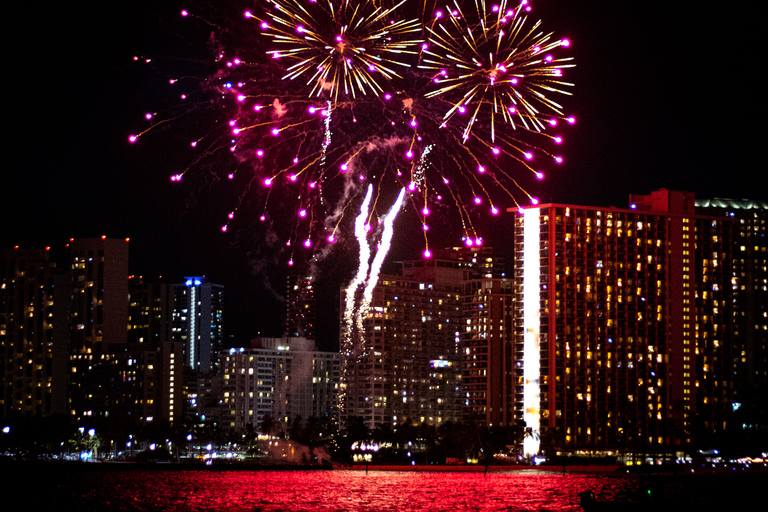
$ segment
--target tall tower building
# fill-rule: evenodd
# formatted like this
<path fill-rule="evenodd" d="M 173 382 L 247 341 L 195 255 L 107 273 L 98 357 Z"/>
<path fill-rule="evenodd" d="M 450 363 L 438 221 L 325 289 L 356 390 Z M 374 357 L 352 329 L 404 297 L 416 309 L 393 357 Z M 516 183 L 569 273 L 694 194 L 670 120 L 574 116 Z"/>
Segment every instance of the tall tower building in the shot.
<path fill-rule="evenodd" d="M 693 194 L 661 190 L 646 196 L 632 196 L 630 209 L 604 208 L 555 204 L 527 207 L 515 217 L 515 300 L 520 306 L 515 320 L 516 366 L 521 372 L 516 413 L 532 431 L 558 430 L 567 444 L 609 447 L 686 444 L 724 430 L 730 417 L 733 387 L 729 364 L 732 359 L 733 331 L 730 322 L 733 299 L 731 282 L 732 268 L 726 256 L 732 244 L 731 223 L 695 213 Z M 535 454 L 539 445 L 534 435 L 526 440 L 525 452 Z"/>
<path fill-rule="evenodd" d="M 768 203 L 760 201 L 724 199 L 696 200 L 697 211 L 703 214 L 721 217 L 720 223 L 730 220 L 734 225 L 730 257 L 733 270 L 732 286 L 734 295 L 732 324 L 734 330 L 733 369 L 735 382 L 734 397 L 734 407 L 738 412 L 741 428 L 756 429 L 768 427 L 764 413 L 758 412 L 767 410 L 768 380 Z"/>
<path fill-rule="evenodd" d="M 99 239 L 78 239 L 70 241 L 69 296 L 69 313 L 70 411 L 74 420 L 90 417 L 126 417 L 134 414 L 135 394 L 135 367 L 128 351 L 128 240 L 110 239 L 103 237 Z"/>
<path fill-rule="evenodd" d="M 401 275 L 381 275 L 373 293 L 369 309 L 363 319 L 363 331 L 348 354 L 342 353 L 342 371 L 339 397 L 340 403 L 340 421 L 343 426 L 351 416 L 361 416 L 370 429 L 380 424 L 393 426 L 405 421 L 438 425 L 446 421 L 461 420 L 461 355 L 459 350 L 461 338 L 461 297 L 468 270 L 458 261 L 434 260 L 403 262 Z"/>
<path fill-rule="evenodd" d="M 129 283 L 129 314 L 128 337 L 130 354 L 137 369 L 136 377 L 139 382 L 140 391 L 137 397 L 141 420 L 146 421 L 166 420 L 172 423 L 183 419 L 186 394 L 186 388 L 184 380 L 184 342 L 173 341 L 173 316 L 176 286 L 168 283 L 148 283 L 139 278 L 132 278 Z"/>
<path fill-rule="evenodd" d="M 513 328 L 514 300 L 512 280 L 488 277 L 484 279 L 472 279 L 465 282 L 461 302 L 461 356 L 463 418 L 488 427 L 514 425 L 517 419 L 515 408 L 517 385 L 516 378 L 514 332 Z"/>
<path fill-rule="evenodd" d="M 165 420 L 172 424 L 179 422 L 184 418 L 185 411 L 186 392 L 184 356 L 184 346 L 182 342 L 172 341 L 165 341 L 156 345 L 155 350 L 146 350 L 132 353 L 134 359 L 132 364 L 136 369 L 136 377 L 138 381 L 138 391 L 135 396 L 137 402 L 136 407 L 140 420 L 148 422 Z"/>
<path fill-rule="evenodd" d="M 223 324 L 224 286 L 208 282 L 204 277 L 186 277 L 184 283 L 176 286 L 173 320 L 173 334 L 174 340 L 182 341 L 185 345 L 185 363 L 194 370 L 203 371 L 218 371 L 218 354 L 222 350 L 224 342 Z"/>
<path fill-rule="evenodd" d="M 435 251 L 435 255 L 436 259 L 451 260 L 461 262 L 461 266 L 468 270 L 469 279 L 492 278 L 504 278 L 505 274 L 504 257 L 492 247 L 474 244 L 470 246 L 464 245 Z"/>
<path fill-rule="evenodd" d="M 70 312 L 72 336 L 71 341 L 71 349 L 73 353 L 82 355 L 107 353 L 113 346 L 123 350 L 127 341 L 128 309 L 128 240 L 110 239 L 103 237 L 99 239 L 75 239 L 70 242 L 71 301 Z"/>
<path fill-rule="evenodd" d="M 57 292 L 65 289 L 63 275 L 49 259 L 48 250 L 16 249 L 0 249 L 0 384 L 2 391 L 0 398 L 0 409 L 4 418 L 12 416 L 39 417 L 66 413 L 66 371 L 67 367 L 66 334 L 66 297 Z"/>
<path fill-rule="evenodd" d="M 148 283 L 139 278 L 132 278 L 129 282 L 129 310 L 128 341 L 131 345 L 133 350 L 157 350 L 163 342 L 172 340 L 173 334 L 173 315 L 176 286 L 168 283 Z"/>

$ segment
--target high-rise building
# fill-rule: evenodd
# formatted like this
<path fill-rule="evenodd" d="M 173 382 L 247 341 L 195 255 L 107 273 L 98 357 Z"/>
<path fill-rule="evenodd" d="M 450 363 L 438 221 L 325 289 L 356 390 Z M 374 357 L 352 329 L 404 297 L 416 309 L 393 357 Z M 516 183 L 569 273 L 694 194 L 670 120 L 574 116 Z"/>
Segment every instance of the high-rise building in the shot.
<path fill-rule="evenodd" d="M 484 279 L 471 279 L 465 283 L 461 300 L 462 326 L 461 330 L 462 378 L 463 418 L 485 426 L 510 426 L 516 423 L 515 407 L 517 384 L 515 377 L 515 346 L 513 336 L 514 301 L 512 280 L 488 277 Z"/>
<path fill-rule="evenodd" d="M 730 256 L 733 273 L 732 287 L 734 296 L 732 321 L 734 333 L 733 368 L 735 385 L 734 394 L 734 407 L 738 412 L 741 427 L 747 429 L 767 428 L 765 414 L 758 412 L 768 410 L 766 398 L 768 394 L 768 203 L 760 201 L 724 199 L 696 200 L 697 212 L 727 219 L 733 222 L 734 226 Z"/>
<path fill-rule="evenodd" d="M 393 426 L 403 422 L 438 424 L 447 421 L 459 421 L 462 415 L 461 378 L 461 297 L 465 280 L 469 275 L 466 265 L 461 261 L 432 259 L 425 261 L 403 261 L 401 275 L 381 275 L 373 292 L 370 306 L 363 319 L 363 329 L 351 343 L 349 353 L 342 352 L 342 370 L 339 399 L 341 425 L 346 425 L 349 417 L 358 416 L 372 429 L 381 424 Z"/>
<path fill-rule="evenodd" d="M 724 430 L 730 417 L 733 387 L 730 365 L 734 343 L 732 324 L 732 265 L 727 257 L 732 243 L 731 222 L 695 213 L 693 194 L 661 190 L 646 196 L 630 196 L 631 208 L 624 209 L 552 204 L 524 208 L 515 218 L 515 299 L 518 306 L 515 323 L 516 362 L 518 387 L 517 414 L 533 432 L 544 430 L 558 431 L 567 444 L 607 447 L 684 444 Z M 527 436 L 525 450 L 530 454 L 539 450 L 536 436 Z"/>
<path fill-rule="evenodd" d="M 67 367 L 66 320 L 65 309 L 67 297 L 58 291 L 66 289 L 62 274 L 49 259 L 48 250 L 16 249 L 0 249 L 0 384 L 2 391 L 0 398 L 0 409 L 3 417 L 16 416 L 47 416 L 66 413 L 66 373 Z"/>
<path fill-rule="evenodd" d="M 279 338 L 260 338 L 253 340 L 251 348 L 232 349 L 222 354 L 223 399 L 222 404 L 222 428 L 229 430 L 241 431 L 251 424 L 258 432 L 265 417 L 270 416 L 274 421 L 276 428 L 284 430 L 298 416 L 304 419 L 311 417 L 320 418 L 328 417 L 335 422 L 337 414 L 336 397 L 339 379 L 339 354 L 335 352 L 322 352 L 316 350 L 314 342 L 305 338 L 283 337 Z"/>
<path fill-rule="evenodd" d="M 99 239 L 78 239 L 70 241 L 69 295 L 69 311 L 70 413 L 75 420 L 91 417 L 108 418 L 119 418 L 135 415 L 135 368 L 132 364 L 133 359 L 128 352 L 128 240 L 110 239 L 103 237 Z"/>
<path fill-rule="evenodd" d="M 186 277 L 184 283 L 176 286 L 173 320 L 173 339 L 185 343 L 185 364 L 197 371 L 218 371 L 218 354 L 222 350 L 224 342 L 223 321 L 224 293 L 224 286 L 208 282 L 204 277 Z"/>
<path fill-rule="evenodd" d="M 131 278 L 129 284 L 129 317 L 128 332 L 129 350 L 132 357 L 132 364 L 136 366 L 136 378 L 139 391 L 136 395 L 137 408 L 140 412 L 140 420 L 149 422 L 163 420 L 173 423 L 181 420 L 185 413 L 186 388 L 184 366 L 185 343 L 173 340 L 173 316 L 176 286 L 168 283 L 149 283 L 140 278 Z"/>
<path fill-rule="evenodd" d="M 140 278 L 132 278 L 129 282 L 129 308 L 128 341 L 131 345 L 133 350 L 157 350 L 162 343 L 173 339 L 173 315 L 176 286 L 168 283 L 153 283 L 145 282 Z"/>
<path fill-rule="evenodd" d="M 134 353 L 134 360 L 132 364 L 137 367 L 136 374 L 140 391 L 136 396 L 137 402 L 137 408 L 140 412 L 139 420 L 147 422 L 165 420 L 172 424 L 183 420 L 186 410 L 185 406 L 186 394 L 184 355 L 184 346 L 183 342 L 166 341 L 157 344 L 153 350 L 145 350 Z"/>
<path fill-rule="evenodd" d="M 509 426 L 515 424 L 515 392 L 517 388 L 514 378 L 514 350 L 512 325 L 514 306 L 512 291 L 512 281 L 505 278 L 504 258 L 490 246 L 472 244 L 435 251 L 435 259 L 456 261 L 459 267 L 465 269 L 461 301 L 461 370 L 463 418 L 485 426 Z"/>
<path fill-rule="evenodd" d="M 93 355 L 109 352 L 112 347 L 124 349 L 127 339 L 128 311 L 128 240 L 102 238 L 98 239 L 75 239 L 70 242 L 71 302 L 70 307 L 71 329 L 71 350 L 74 355 Z"/>
<path fill-rule="evenodd" d="M 294 266 L 288 275 L 288 283 L 286 297 L 286 314 L 284 335 L 292 337 L 303 337 L 309 339 L 315 339 L 315 314 L 316 310 L 314 285 L 315 279 L 311 271 L 305 267 Z"/>
<path fill-rule="evenodd" d="M 435 258 L 439 260 L 452 260 L 460 262 L 462 267 L 468 269 L 469 279 L 492 278 L 503 278 L 506 276 L 503 256 L 491 246 L 473 244 L 443 249 L 435 250 Z"/>

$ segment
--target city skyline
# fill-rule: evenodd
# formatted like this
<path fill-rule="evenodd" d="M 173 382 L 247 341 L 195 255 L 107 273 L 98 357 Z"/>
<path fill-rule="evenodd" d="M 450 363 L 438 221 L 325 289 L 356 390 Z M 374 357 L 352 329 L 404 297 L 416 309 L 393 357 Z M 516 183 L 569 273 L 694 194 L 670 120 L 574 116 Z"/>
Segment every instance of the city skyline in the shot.
<path fill-rule="evenodd" d="M 167 79 L 179 62 L 204 55 L 205 30 L 180 20 L 181 2 L 120 2 L 109 6 L 93 2 L 63 10 L 38 12 L 29 7 L 13 6 L 9 18 L 19 21 L 9 34 L 7 47 L 23 49 L 10 57 L 12 97 L 8 118 L 15 131 L 3 141 L 4 154 L 10 155 L 11 176 L 3 180 L 12 199 L 4 201 L 2 247 L 39 248 L 64 244 L 71 237 L 132 238 L 131 272 L 151 279 L 161 274 L 177 279 L 184 275 L 205 275 L 226 286 L 236 315 L 253 317 L 254 310 L 279 311 L 284 288 L 285 257 L 277 244 L 269 248 L 246 220 L 240 228 L 224 235 L 219 231 L 221 215 L 233 202 L 216 184 L 198 182 L 185 188 L 173 187 L 167 176 L 189 163 L 181 154 L 179 138 L 169 133 L 130 147 L 126 137 L 140 122 L 145 111 L 173 105 Z M 735 93 L 748 98 L 754 85 L 747 79 L 732 93 L 728 74 L 713 67 L 715 63 L 731 63 L 738 70 L 751 64 L 749 50 L 733 52 L 721 42 L 752 35 L 741 13 L 669 7 L 661 13 L 648 13 L 647 6 L 630 7 L 595 1 L 574 5 L 545 0 L 534 2 L 534 15 L 546 20 L 547 26 L 571 39 L 577 67 L 573 70 L 575 86 L 569 105 L 579 122 L 564 145 L 565 166 L 535 190 L 543 202 L 626 207 L 629 194 L 645 194 L 658 189 L 692 190 L 698 198 L 720 197 L 766 199 L 765 192 L 755 188 L 751 177 L 759 160 L 758 130 L 749 125 L 759 123 L 759 112 L 724 106 Z M 262 331 L 277 334 L 282 327 L 268 314 L 249 325 L 236 325 L 232 332 L 242 340 Z M 395 239 L 390 260 L 415 257 L 419 248 L 408 248 L 407 235 Z M 330 271 L 328 282 L 348 279 L 353 263 Z M 489 224 L 489 231 L 502 231 L 512 221 L 503 215 Z M 136 68 L 133 55 L 154 56 L 153 65 Z M 350 248 L 339 248 L 336 261 L 349 262 Z M 456 245 L 458 238 L 446 237 L 442 245 Z M 755 48 L 746 40 L 743 48 Z"/>

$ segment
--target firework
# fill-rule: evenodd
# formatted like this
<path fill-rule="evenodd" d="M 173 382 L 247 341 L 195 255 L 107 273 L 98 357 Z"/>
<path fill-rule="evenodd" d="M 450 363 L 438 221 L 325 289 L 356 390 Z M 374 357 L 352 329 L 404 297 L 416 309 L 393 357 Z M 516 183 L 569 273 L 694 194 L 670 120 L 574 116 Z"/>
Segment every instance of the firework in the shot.
<path fill-rule="evenodd" d="M 396 19 L 394 15 L 405 0 L 390 8 L 384 8 L 372 0 L 322 0 L 303 2 L 280 0 L 272 0 L 273 7 L 267 19 L 257 19 L 264 34 L 281 48 L 267 51 L 273 59 L 287 59 L 295 62 L 287 67 L 284 79 L 301 80 L 309 87 L 311 96 L 321 96 L 325 91 L 335 101 L 344 96 L 354 97 L 365 93 L 379 94 L 384 92 L 380 82 L 401 76 L 400 71 L 410 65 L 402 60 L 404 56 L 416 53 L 415 48 L 420 40 L 408 38 L 421 32 L 421 24 L 416 20 Z"/>
<path fill-rule="evenodd" d="M 216 179 L 228 180 L 239 198 L 228 213 L 224 232 L 239 218 L 255 218 L 274 226 L 288 249 L 287 262 L 292 265 L 296 249 L 313 254 L 345 238 L 344 221 L 362 202 L 370 185 L 374 192 L 366 225 L 375 225 L 386 217 L 376 204 L 392 204 L 404 188 L 403 207 L 421 223 L 424 236 L 423 255 L 429 257 L 429 220 L 454 208 L 465 245 L 482 244 L 476 221 L 510 206 L 538 201 L 524 189 L 563 159 L 548 148 L 564 141 L 558 130 L 573 121 L 551 97 L 567 92 L 562 76 L 571 59 L 557 56 L 570 43 L 539 31 L 539 23 L 528 24 L 527 4 L 489 6 L 478 0 L 466 14 L 458 3 L 442 11 L 427 1 L 417 7 L 427 18 L 422 25 L 399 14 L 403 2 L 367 1 L 306 1 L 269 0 L 263 12 L 245 12 L 245 21 L 216 32 L 211 39 L 216 69 L 193 90 L 190 78 L 169 80 L 180 90 L 183 103 L 196 105 L 219 117 L 208 132 L 190 139 L 190 163 L 183 171 L 173 174 L 171 181 L 180 181 L 191 169 L 210 168 Z M 184 115 L 175 112 L 167 117 L 158 112 L 146 119 L 155 128 Z M 206 26 L 216 28 L 226 24 L 206 22 Z"/>
<path fill-rule="evenodd" d="M 491 5 L 479 0 L 474 3 L 474 9 L 465 13 L 456 0 L 446 11 L 435 11 L 435 20 L 428 29 L 428 42 L 423 45 L 420 68 L 430 72 L 434 88 L 424 96 L 443 101 L 442 127 L 457 131 L 462 144 L 479 146 L 475 168 L 480 175 L 489 169 L 481 160 L 495 160 L 502 155 L 510 156 L 539 179 L 544 175 L 531 164 L 537 153 L 542 153 L 561 164 L 564 158 L 536 145 L 538 139 L 552 145 L 562 144 L 563 137 L 550 132 L 561 122 L 573 124 L 574 118 L 565 116 L 562 107 L 552 96 L 571 94 L 565 89 L 573 84 L 563 81 L 564 70 L 573 67 L 572 58 L 555 56 L 557 52 L 570 46 L 569 39 L 558 39 L 540 30 L 540 22 L 528 23 L 528 2 L 524 0 L 517 5 L 504 1 Z M 503 186 L 505 181 L 515 182 L 506 170 L 498 169 L 496 183 Z"/>

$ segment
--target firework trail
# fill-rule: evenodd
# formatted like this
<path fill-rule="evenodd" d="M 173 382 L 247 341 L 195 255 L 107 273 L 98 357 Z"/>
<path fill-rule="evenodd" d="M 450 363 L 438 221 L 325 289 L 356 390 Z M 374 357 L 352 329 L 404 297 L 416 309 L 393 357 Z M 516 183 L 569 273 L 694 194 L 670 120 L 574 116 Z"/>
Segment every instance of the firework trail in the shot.
<path fill-rule="evenodd" d="M 372 262 L 370 267 L 360 303 L 355 314 L 355 320 L 354 325 L 361 334 L 363 331 L 363 321 L 366 314 L 368 313 L 372 297 L 373 290 L 378 282 L 379 275 L 384 261 L 390 249 L 394 231 L 393 227 L 394 221 L 402 207 L 405 196 L 406 190 L 402 189 L 395 202 L 388 212 L 381 220 L 381 236 Z M 362 259 L 359 266 L 363 267 Z"/>
<path fill-rule="evenodd" d="M 365 348 L 361 342 L 364 334 L 364 320 L 369 310 L 373 291 L 378 281 L 380 271 L 390 247 L 394 231 L 393 225 L 406 197 L 406 189 L 402 188 L 394 203 L 387 213 L 380 221 L 380 238 L 371 262 L 371 250 L 368 238 L 370 227 L 369 221 L 370 213 L 369 208 L 373 189 L 370 185 L 355 223 L 355 232 L 359 246 L 359 267 L 357 273 L 346 289 L 343 333 L 340 345 L 342 357 L 342 374 L 346 377 L 350 363 L 363 355 L 360 351 Z M 342 396 L 345 395 L 346 379 L 342 379 Z M 340 405 L 344 407 L 344 397 Z"/>
<path fill-rule="evenodd" d="M 369 214 L 369 207 L 373 190 L 373 186 L 369 186 L 367 193 L 360 208 L 360 213 L 355 221 L 355 235 L 358 241 L 359 247 L 359 265 L 357 273 L 348 286 L 346 290 L 344 320 L 344 329 L 342 346 L 342 350 L 347 356 L 351 356 L 352 346 L 352 338 L 354 329 L 357 324 L 355 315 L 358 289 L 365 280 L 368 274 L 368 268 L 370 257 L 370 248 L 367 239 L 369 227 L 368 220 Z"/>

